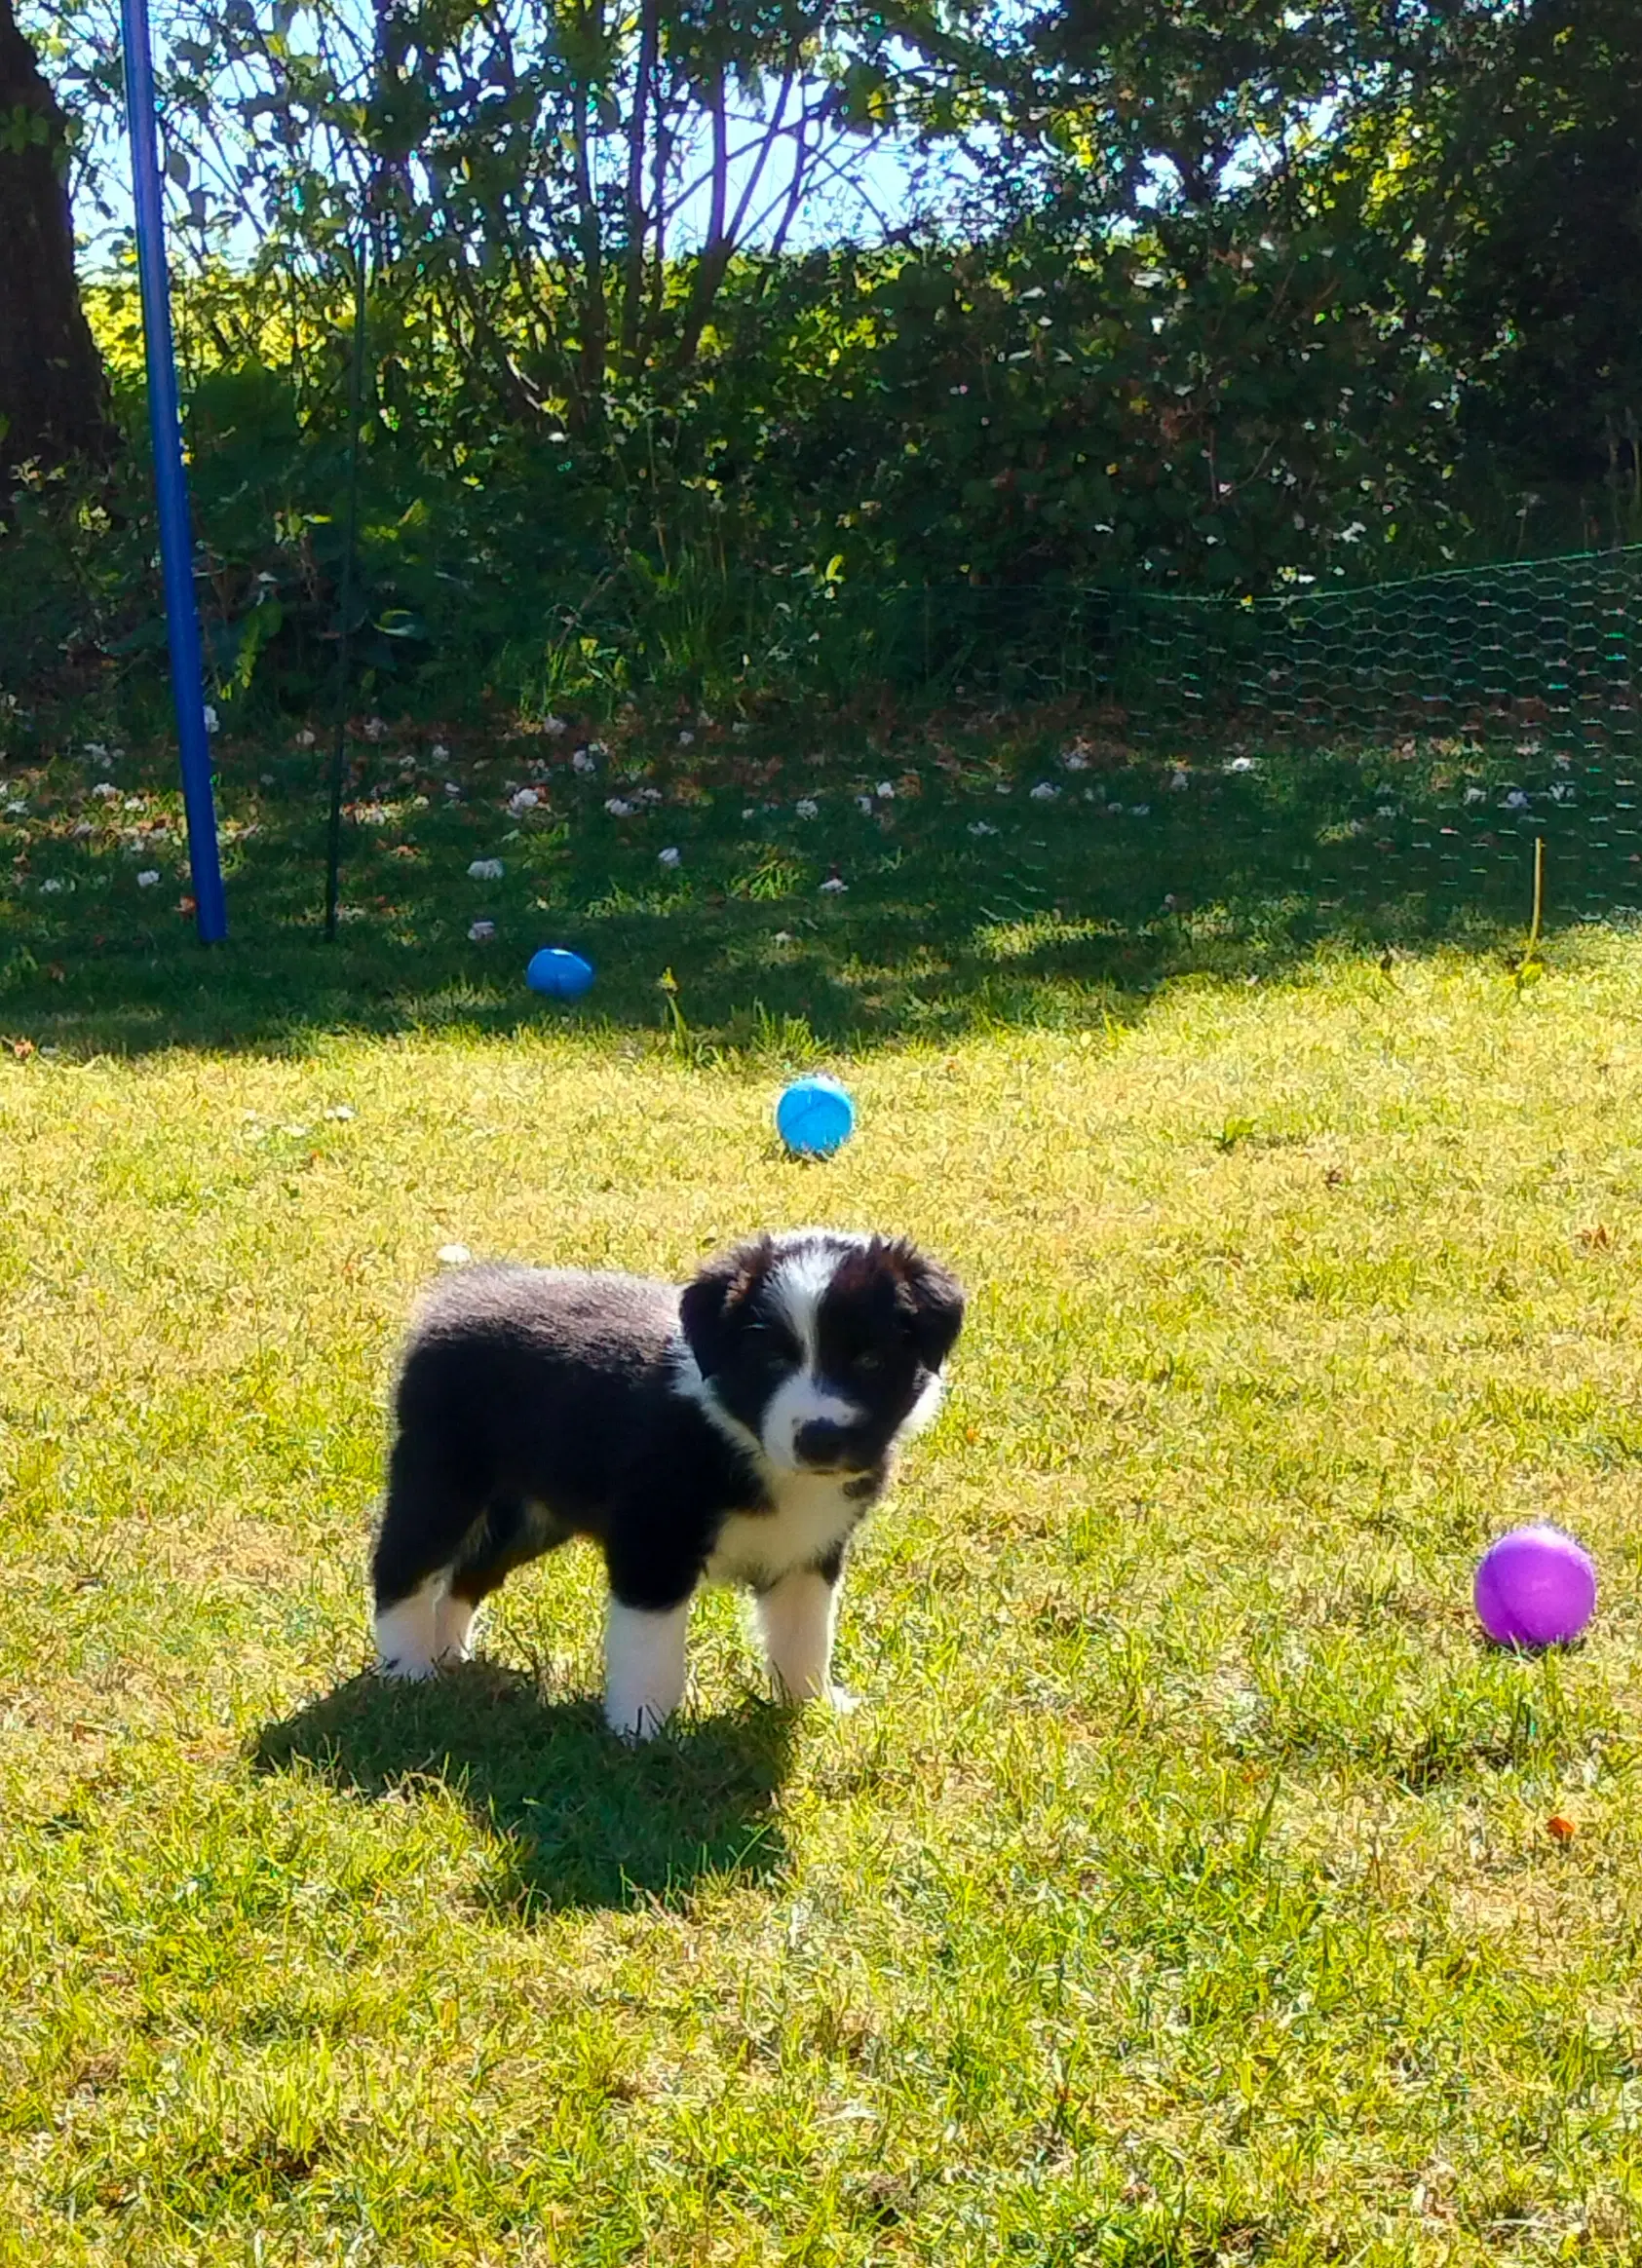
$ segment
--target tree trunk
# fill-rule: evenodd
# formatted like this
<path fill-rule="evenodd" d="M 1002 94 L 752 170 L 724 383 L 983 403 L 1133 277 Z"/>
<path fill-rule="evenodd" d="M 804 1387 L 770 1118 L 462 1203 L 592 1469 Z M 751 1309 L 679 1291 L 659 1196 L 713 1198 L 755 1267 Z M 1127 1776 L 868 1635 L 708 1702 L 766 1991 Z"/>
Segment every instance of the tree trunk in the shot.
<path fill-rule="evenodd" d="M 55 466 L 76 456 L 105 461 L 113 445 L 102 366 L 80 302 L 75 269 L 71 210 L 63 177 L 64 119 L 16 20 L 13 0 L 0 0 L 0 478 L 32 459 Z"/>

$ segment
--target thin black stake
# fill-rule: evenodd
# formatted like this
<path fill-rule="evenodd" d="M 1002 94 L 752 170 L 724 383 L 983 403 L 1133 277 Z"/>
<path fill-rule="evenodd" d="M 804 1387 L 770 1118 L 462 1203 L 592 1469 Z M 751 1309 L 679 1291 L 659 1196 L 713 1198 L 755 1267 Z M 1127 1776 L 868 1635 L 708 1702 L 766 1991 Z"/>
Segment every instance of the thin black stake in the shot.
<path fill-rule="evenodd" d="M 342 803 L 346 765 L 346 736 L 350 673 L 350 649 L 359 515 L 360 451 L 366 339 L 367 249 L 363 239 L 355 260 L 354 335 L 350 394 L 350 438 L 345 545 L 342 562 L 335 729 L 330 782 L 325 912 L 325 937 L 334 942 L 338 926 Z"/>

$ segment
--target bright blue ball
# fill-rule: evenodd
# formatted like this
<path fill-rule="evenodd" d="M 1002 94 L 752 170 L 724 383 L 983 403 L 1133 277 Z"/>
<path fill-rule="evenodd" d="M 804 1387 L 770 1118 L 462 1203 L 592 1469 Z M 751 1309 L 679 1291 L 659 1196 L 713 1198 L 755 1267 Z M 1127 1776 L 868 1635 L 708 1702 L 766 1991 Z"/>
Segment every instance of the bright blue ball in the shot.
<path fill-rule="evenodd" d="M 533 956 L 526 968 L 526 982 L 533 991 L 552 998 L 574 1000 L 583 996 L 592 984 L 594 972 L 590 963 L 575 953 L 563 948 L 546 947 Z"/>
<path fill-rule="evenodd" d="M 787 1150 L 797 1155 L 822 1157 L 832 1154 L 848 1140 L 855 1127 L 855 1107 L 846 1089 L 831 1077 L 816 1076 L 797 1079 L 783 1092 L 776 1109 L 776 1127 Z"/>

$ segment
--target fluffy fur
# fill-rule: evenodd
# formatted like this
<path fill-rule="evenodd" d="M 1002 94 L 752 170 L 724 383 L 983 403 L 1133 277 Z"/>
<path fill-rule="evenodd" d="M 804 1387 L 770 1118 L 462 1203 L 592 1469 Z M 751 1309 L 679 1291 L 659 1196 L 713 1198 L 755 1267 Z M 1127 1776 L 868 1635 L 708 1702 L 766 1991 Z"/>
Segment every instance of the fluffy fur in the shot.
<path fill-rule="evenodd" d="M 965 1304 L 956 1279 L 908 1242 L 818 1229 L 759 1237 L 710 1261 L 685 1288 L 627 1275 L 491 1266 L 465 1268 L 441 1283 L 420 1310 L 401 1362 L 387 1495 L 372 1563 L 378 1654 L 386 1675 L 418 1679 L 468 1654 L 476 1607 L 516 1567 L 582 1533 L 602 1546 L 609 1580 L 605 1709 L 613 1730 L 640 1739 L 658 1730 L 683 1700 L 689 1601 L 704 1580 L 749 1588 L 776 1689 L 793 1698 L 832 1698 L 831 1650 L 842 1570 L 851 1534 L 886 1488 L 898 1443 L 934 1415 Z"/>

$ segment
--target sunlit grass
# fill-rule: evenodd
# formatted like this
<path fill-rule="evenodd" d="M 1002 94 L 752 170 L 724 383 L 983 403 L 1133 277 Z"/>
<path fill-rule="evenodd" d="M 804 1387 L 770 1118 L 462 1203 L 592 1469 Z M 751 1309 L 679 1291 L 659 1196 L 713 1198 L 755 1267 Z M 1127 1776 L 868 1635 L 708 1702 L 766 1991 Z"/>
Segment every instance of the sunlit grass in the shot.
<path fill-rule="evenodd" d="M 828 1169 L 785 1162 L 769 1135 L 777 1058 L 700 1063 L 595 1034 L 333 1036 L 286 1052 L 0 1059 L 0 1461 L 9 1606 L 0 1627 L 2 2258 L 57 2262 L 1626 2260 L 1637 2204 L 1639 1494 L 1636 1196 L 1642 1165 L 1642 958 L 1591 932 L 1521 998 L 1496 963 L 1339 961 L 1279 984 L 1183 983 L 1100 1030 L 988 1032 L 847 1061 L 861 1132 Z M 730 1600 L 703 1611 L 691 1722 L 650 1755 L 617 1754 L 595 1724 L 598 1585 L 591 1555 L 567 1555 L 509 1587 L 481 1667 L 436 1692 L 383 1692 L 366 1681 L 362 1574 L 393 1341 L 439 1246 L 673 1272 L 743 1228 L 814 1218 L 908 1229 L 956 1263 L 974 1293 L 949 1408 L 859 1554 L 842 1629 L 843 1673 L 869 1705 L 843 1723 L 767 1711 Z M 1604 1596 L 1588 1644 L 1542 1663 L 1483 1651 L 1467 1604 L 1478 1545 L 1530 1513 L 1565 1521 L 1597 1552 Z"/>
<path fill-rule="evenodd" d="M 1637 2208 L 1642 1461 L 1634 1216 L 1642 1165 L 1642 947 L 1568 915 L 1625 900 L 1628 859 L 1569 823 L 1554 848 L 1547 973 L 1519 981 L 1528 874 L 1497 813 L 1409 774 L 1393 851 L 1352 832 L 1384 766 L 1194 776 L 1183 795 L 1108 767 L 1095 805 L 1048 740 L 813 764 L 725 744 L 697 777 L 630 748 L 590 778 L 514 748 L 445 756 L 390 738 L 360 756 L 339 944 L 320 938 L 321 753 L 237 744 L 222 756 L 234 941 L 210 957 L 191 945 L 172 788 L 157 762 L 74 756 L 10 771 L 0 802 L 0 1528 L 9 1578 L 0 1631 L 0 2261 L 133 2263 L 1126 2263 L 1629 2260 Z M 690 1720 L 651 1754 L 618 1754 L 597 1726 L 598 1569 L 578 1549 L 508 1587 L 481 1666 L 435 1690 L 384 1691 L 367 1678 L 363 1575 L 394 1342 L 441 1247 L 673 1273 L 746 1228 L 815 1219 L 909 1230 L 958 1265 L 974 1298 L 948 1408 L 859 1553 L 842 1627 L 842 1673 L 869 1705 L 843 1723 L 768 1709 L 731 1599 L 703 1606 Z M 1577 1529 L 1601 1564 L 1601 1613 L 1579 1651 L 1532 1663 L 1486 1652 L 1471 1626 L 1469 1576 L 1485 1538 L 1531 1514 Z M 860 1132 L 825 1169 L 781 1156 L 770 1109 L 787 1068 L 821 1061 L 850 1078 Z M 522 960 L 550 939 L 592 952 L 599 982 L 576 1010 L 529 1001 Z M 665 799 L 623 820 L 604 802 L 641 780 Z"/>

